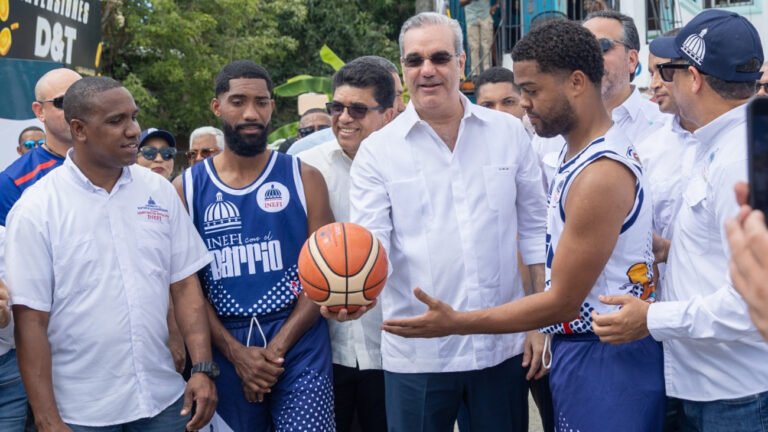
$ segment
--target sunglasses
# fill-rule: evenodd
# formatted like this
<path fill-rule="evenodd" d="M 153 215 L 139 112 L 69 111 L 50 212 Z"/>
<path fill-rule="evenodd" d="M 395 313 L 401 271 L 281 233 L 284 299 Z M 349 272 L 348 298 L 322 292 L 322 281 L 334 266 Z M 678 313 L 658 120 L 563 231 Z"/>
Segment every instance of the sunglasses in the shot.
<path fill-rule="evenodd" d="M 383 111 L 385 108 L 379 105 L 373 107 L 369 107 L 363 104 L 358 103 L 354 103 L 348 106 L 338 102 L 330 102 L 326 104 L 326 109 L 331 116 L 340 116 L 344 111 L 346 109 L 350 117 L 357 120 L 362 119 L 366 116 L 369 110 L 379 111 Z"/>
<path fill-rule="evenodd" d="M 48 100 L 43 100 L 37 101 L 40 103 L 51 102 L 55 108 L 59 109 L 63 109 L 64 95 Z"/>
<path fill-rule="evenodd" d="M 194 160 L 198 158 L 198 154 L 203 158 L 207 158 L 217 153 L 220 150 L 217 148 L 205 148 L 198 150 L 190 150 L 186 152 L 187 159 Z"/>
<path fill-rule="evenodd" d="M 762 83 L 758 82 L 757 81 L 755 89 L 757 93 L 758 92 L 762 89 L 764 92 L 768 93 L 768 82 Z"/>
<path fill-rule="evenodd" d="M 31 149 L 35 147 L 41 146 L 45 143 L 45 139 L 41 139 L 39 140 L 28 140 L 23 142 L 24 147 L 28 148 L 26 149 Z"/>
<path fill-rule="evenodd" d="M 457 56 L 459 54 L 452 54 L 446 51 L 439 51 L 427 57 L 424 57 L 418 54 L 407 54 L 402 60 L 405 67 L 413 68 L 422 66 L 425 60 L 429 60 L 434 65 L 444 65 L 451 61 L 453 57 Z"/>
<path fill-rule="evenodd" d="M 686 63 L 675 63 L 669 62 L 667 63 L 663 63 L 656 65 L 658 71 L 660 76 L 664 82 L 672 82 L 674 75 L 674 71 L 678 69 L 682 70 L 686 70 L 691 66 Z"/>
<path fill-rule="evenodd" d="M 611 50 L 617 45 L 621 45 L 625 47 L 629 48 L 625 43 L 620 41 L 607 38 L 599 38 L 598 40 L 602 53 L 604 54 Z"/>
<path fill-rule="evenodd" d="M 153 161 L 159 153 L 164 161 L 172 160 L 177 153 L 177 149 L 173 147 L 168 147 L 160 149 L 150 146 L 146 146 L 139 149 L 139 154 L 147 160 Z"/>
<path fill-rule="evenodd" d="M 301 128 L 298 129 L 298 133 L 300 137 L 305 137 L 317 131 L 318 131 L 329 128 L 331 126 L 327 125 L 319 125 L 315 126 L 309 126 Z M 365 115 L 364 113 L 363 116 Z"/>

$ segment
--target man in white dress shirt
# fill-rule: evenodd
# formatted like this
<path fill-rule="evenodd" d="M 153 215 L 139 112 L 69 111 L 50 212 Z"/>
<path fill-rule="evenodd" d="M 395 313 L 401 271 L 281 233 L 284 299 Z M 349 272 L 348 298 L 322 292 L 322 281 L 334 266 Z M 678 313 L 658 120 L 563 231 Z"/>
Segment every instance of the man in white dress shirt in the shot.
<path fill-rule="evenodd" d="M 602 83 L 601 91 L 603 103 L 615 123 L 631 141 L 642 156 L 642 149 L 638 144 L 651 133 L 663 125 L 668 115 L 660 113 L 657 107 L 645 98 L 632 83 L 638 63 L 638 54 L 640 47 L 638 32 L 632 18 L 612 10 L 590 13 L 582 24 L 597 37 L 603 54 L 605 73 Z M 554 174 L 559 154 L 565 144 L 563 137 L 545 138 L 536 135 L 531 142 L 539 157 L 548 184 Z"/>
<path fill-rule="evenodd" d="M 391 275 L 379 301 L 384 320 L 420 315 L 426 308 L 411 292 L 417 286 L 459 309 L 468 310 L 498 305 L 525 296 L 517 272 L 517 250 L 521 251 L 524 263 L 532 268 L 536 283 L 542 284 L 546 209 L 541 175 L 522 123 L 512 116 L 474 105 L 459 92 L 459 81 L 465 62 L 459 23 L 436 13 L 423 13 L 406 20 L 400 34 L 401 61 L 411 101 L 405 111 L 385 127 L 369 136 L 361 145 L 351 170 L 350 212 L 352 221 L 372 230 L 387 250 L 391 265 Z M 453 336 L 429 340 L 405 339 L 386 332 L 382 337 L 382 355 L 385 374 L 387 417 L 389 430 L 451 431 L 461 403 L 467 407 L 468 423 L 473 430 L 527 431 L 527 388 L 521 363 L 526 334 Z"/>
<path fill-rule="evenodd" d="M 692 174 L 684 187 L 682 204 L 675 221 L 661 301 L 650 305 L 624 297 L 604 298 L 604 303 L 623 305 L 618 313 L 595 316 L 595 330 L 605 342 L 621 343 L 650 335 L 664 345 L 666 391 L 669 396 L 681 399 L 686 422 L 691 430 L 720 431 L 760 431 L 768 421 L 768 368 L 764 367 L 768 347 L 750 320 L 746 304 L 734 289 L 728 276 L 729 252 L 724 223 L 738 213 L 739 208 L 733 196 L 734 185 L 747 177 L 746 114 L 745 104 L 753 95 L 764 57 L 759 35 L 751 23 L 737 14 L 722 10 L 708 10 L 698 14 L 675 38 L 660 38 L 654 41 L 654 50 L 659 56 L 676 60 L 656 66 L 677 101 L 681 117 L 691 122 L 696 129 L 694 134 L 698 141 Z"/>
<path fill-rule="evenodd" d="M 328 187 L 330 203 L 336 222 L 349 222 L 349 207 L 350 169 L 361 142 L 372 133 L 386 125 L 394 116 L 395 87 L 392 75 L 380 63 L 389 61 L 380 57 L 366 56 L 352 61 L 340 69 L 333 77 L 333 97 L 328 106 L 336 139 L 301 153 L 299 159 L 315 167 L 322 173 Z M 387 430 L 384 396 L 384 379 L 381 357 L 381 308 L 375 308 L 358 319 L 345 322 L 329 321 L 333 360 L 334 407 L 337 431 L 342 432 L 357 430 L 372 432 Z M 334 318 L 324 307 L 321 311 L 325 317 Z M 353 421 L 356 417 L 360 428 L 353 427 Z"/>
<path fill-rule="evenodd" d="M 140 128 L 136 120 L 138 110 L 131 95 L 121 84 L 109 78 L 91 77 L 76 81 L 65 93 L 64 114 L 71 128 L 74 145 L 62 166 L 29 188 L 8 215 L 6 248 L 8 281 L 13 297 L 19 365 L 39 432 L 114 430 L 116 425 L 127 431 L 179 431 L 200 429 L 212 416 L 217 397 L 212 377 L 217 369 L 211 362 L 211 346 L 204 301 L 196 272 L 210 261 L 207 249 L 189 221 L 172 186 L 163 178 L 135 165 Z M 177 319 L 195 367 L 186 388 L 167 347 L 169 286 Z M 189 420 L 193 401 L 198 412 Z"/>

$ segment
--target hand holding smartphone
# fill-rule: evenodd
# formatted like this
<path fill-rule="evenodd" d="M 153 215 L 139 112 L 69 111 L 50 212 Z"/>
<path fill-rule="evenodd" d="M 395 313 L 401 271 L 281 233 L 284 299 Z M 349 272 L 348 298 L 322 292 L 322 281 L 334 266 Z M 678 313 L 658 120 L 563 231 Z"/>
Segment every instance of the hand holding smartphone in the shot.
<path fill-rule="evenodd" d="M 756 97 L 747 105 L 748 152 L 749 162 L 749 205 L 754 209 L 758 209 L 768 216 L 768 97 Z"/>

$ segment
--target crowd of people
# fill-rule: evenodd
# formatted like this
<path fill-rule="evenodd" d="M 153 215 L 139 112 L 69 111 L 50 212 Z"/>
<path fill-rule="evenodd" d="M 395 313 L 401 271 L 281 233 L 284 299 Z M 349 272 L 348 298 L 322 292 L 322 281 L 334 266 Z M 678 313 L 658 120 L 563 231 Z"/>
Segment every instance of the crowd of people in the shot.
<path fill-rule="evenodd" d="M 128 89 L 109 77 L 82 77 L 69 69 L 54 69 L 39 80 L 32 108 L 45 130 L 26 129 L 18 139 L 21 157 L 0 174 L 0 430 L 54 431 L 452 431 L 528 431 L 528 394 L 533 394 L 545 431 L 761 431 L 768 420 L 768 276 L 768 234 L 763 213 L 747 208 L 746 103 L 765 94 L 768 80 L 759 34 L 745 18 L 729 11 L 708 10 L 650 44 L 651 99 L 631 84 L 638 64 L 639 38 L 632 18 L 613 11 L 595 12 L 582 22 L 554 21 L 537 26 L 513 48 L 513 70 L 489 66 L 475 79 L 475 104 L 458 90 L 466 59 L 460 25 L 444 15 L 422 12 L 403 23 L 399 39 L 402 75 L 411 100 L 405 105 L 399 68 L 380 56 L 363 56 L 345 64 L 332 78 L 332 97 L 325 108 L 303 112 L 297 139 L 277 152 L 266 145 L 275 103 L 270 73 L 249 59 L 223 65 L 213 82 L 211 108 L 221 127 L 203 126 L 190 134 L 187 168 L 174 178 L 177 140 L 169 131 L 138 126 L 138 108 Z M 376 235 L 390 258 L 389 280 L 376 303 L 352 312 L 319 307 L 301 292 L 297 255 L 310 233 L 333 221 L 357 223 Z"/>

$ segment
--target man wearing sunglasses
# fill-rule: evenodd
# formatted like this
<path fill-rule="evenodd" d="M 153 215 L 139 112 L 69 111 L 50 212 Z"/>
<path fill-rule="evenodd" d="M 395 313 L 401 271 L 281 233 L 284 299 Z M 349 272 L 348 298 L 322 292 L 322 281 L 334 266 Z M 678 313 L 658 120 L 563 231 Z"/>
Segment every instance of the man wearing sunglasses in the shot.
<path fill-rule="evenodd" d="M 644 97 L 632 83 L 639 62 L 638 55 L 640 44 L 637 28 L 632 18 L 612 10 L 604 10 L 589 14 L 582 24 L 595 35 L 600 45 L 603 55 L 605 71 L 601 88 L 603 104 L 610 114 L 613 120 L 625 133 L 637 149 L 638 153 L 642 154 L 642 149 L 638 145 L 649 135 L 664 124 L 668 116 L 659 112 L 658 108 Z M 544 139 L 540 137 L 534 137 L 533 144 L 541 160 L 547 180 L 552 178 L 559 153 L 564 145 L 564 139 L 560 136 L 550 139 Z"/>
<path fill-rule="evenodd" d="M 142 131 L 139 145 L 137 163 L 141 166 L 147 168 L 169 180 L 173 174 L 174 166 L 174 158 L 177 152 L 175 138 L 170 132 L 155 128 L 150 128 Z"/>
<path fill-rule="evenodd" d="M 63 95 L 72 84 L 81 78 L 79 74 L 69 69 L 61 68 L 48 72 L 39 79 L 35 88 L 35 100 L 32 104 L 32 109 L 36 116 L 43 124 L 45 129 L 46 141 L 43 145 L 34 148 L 15 161 L 0 174 L 0 226 L 5 227 L 8 213 L 24 191 L 64 162 L 66 151 L 73 145 L 69 126 L 65 119 L 63 109 Z M 0 381 L 9 383 L 6 388 L 9 395 L 13 395 L 20 402 L 16 405 L 17 409 L 9 408 L 0 414 L 0 429 L 17 430 L 24 425 L 26 418 L 26 397 L 16 365 L 16 353 L 13 340 L 13 324 L 0 330 L 0 363 L 5 364 L 5 370 L 0 373 Z M 5 264 L 0 257 L 0 268 Z"/>
<path fill-rule="evenodd" d="M 306 110 L 301 116 L 298 125 L 297 136 L 285 140 L 280 146 L 278 151 L 285 153 L 296 143 L 300 140 L 316 133 L 331 128 L 331 118 L 326 109 L 315 107 Z M 324 135 L 328 133 L 327 130 Z"/>
<path fill-rule="evenodd" d="M 751 321 L 746 304 L 733 287 L 728 275 L 730 252 L 726 243 L 725 221 L 738 215 L 739 207 L 733 196 L 734 185 L 747 179 L 747 150 L 746 103 L 754 94 L 764 56 L 759 34 L 747 18 L 718 8 L 699 13 L 674 37 L 661 37 L 652 42 L 651 51 L 672 61 L 656 65 L 677 103 L 681 117 L 692 123 L 698 142 L 691 175 L 684 179 L 683 202 L 674 221 L 672 241 L 668 253 L 665 281 L 661 294 L 661 301 L 650 305 L 622 297 L 603 298 L 604 303 L 622 306 L 618 312 L 595 317 L 595 331 L 605 342 L 622 343 L 649 335 L 664 344 L 664 361 L 667 394 L 682 400 L 687 430 L 725 431 L 740 430 L 746 431 L 761 430 L 768 420 L 768 368 L 762 367 L 768 357 L 768 346 Z"/>
<path fill-rule="evenodd" d="M 267 147 L 267 136 L 274 108 L 273 87 L 268 71 L 251 61 L 238 60 L 225 65 L 216 76 L 211 109 L 220 120 L 225 137 L 225 150 L 185 171 L 173 182 L 214 259 L 200 275 L 209 301 L 207 306 L 215 358 L 221 372 L 217 380 L 220 402 L 212 426 L 213 430 L 258 431 L 310 429 L 316 431 L 334 431 L 331 350 L 326 320 L 321 318 L 318 306 L 302 293 L 297 271 L 298 253 L 310 233 L 333 220 L 323 176 L 313 167 Z"/>
<path fill-rule="evenodd" d="M 333 76 L 333 99 L 327 105 L 332 121 L 332 128 L 336 139 L 301 153 L 298 158 L 320 170 L 328 186 L 331 207 L 336 221 L 349 222 L 349 205 L 350 169 L 361 142 L 373 133 L 386 125 L 394 116 L 395 86 L 390 72 L 366 56 L 346 64 Z M 330 314 L 324 306 L 321 311 L 329 320 L 333 357 L 334 403 L 337 431 L 342 432 L 361 430 L 374 432 L 387 430 L 384 396 L 384 377 L 381 361 L 381 308 L 376 308 L 358 320 L 341 322 L 335 320 L 344 320 L 344 314 Z M 353 427 L 353 421 L 356 417 L 360 427 Z"/>
<path fill-rule="evenodd" d="M 372 230 L 387 250 L 392 272 L 380 299 L 383 320 L 419 316 L 426 308 L 412 293 L 417 286 L 456 308 L 465 310 L 497 305 L 525 296 L 516 266 L 518 246 L 538 285 L 543 287 L 543 274 L 546 202 L 540 172 L 525 129 L 518 118 L 472 104 L 458 89 L 465 62 L 462 33 L 458 22 L 438 13 L 423 13 L 410 18 L 402 26 L 399 38 L 402 69 L 412 99 L 404 112 L 380 130 L 369 135 L 358 150 L 351 171 L 350 212 L 352 221 Z M 465 406 L 471 430 L 527 431 L 527 392 L 523 356 L 526 334 L 454 336 L 432 339 L 406 339 L 384 332 L 381 347 L 385 379 L 387 424 L 390 430 L 412 430 L 415 424 L 423 431 L 452 431 L 461 404 Z"/>
<path fill-rule="evenodd" d="M 396 90 L 396 96 L 394 104 L 395 109 L 394 114 L 395 117 L 405 110 L 405 106 L 403 100 L 403 85 L 397 67 L 391 61 L 379 56 L 364 56 L 359 59 L 365 58 L 375 62 L 389 71 L 393 78 Z M 291 155 L 296 155 L 304 151 L 334 139 L 334 135 L 331 129 L 322 130 L 312 135 L 298 140 L 286 152 Z"/>
<path fill-rule="evenodd" d="M 210 126 L 206 126 L 195 129 L 190 135 L 189 144 L 190 149 L 186 154 L 190 167 L 209 157 L 219 154 L 224 149 L 224 134 L 220 129 Z"/>
<path fill-rule="evenodd" d="M 18 139 L 19 143 L 17 147 L 17 153 L 22 156 L 33 149 L 42 146 L 45 142 L 45 132 L 40 128 L 36 126 L 30 126 L 21 131 Z"/>

